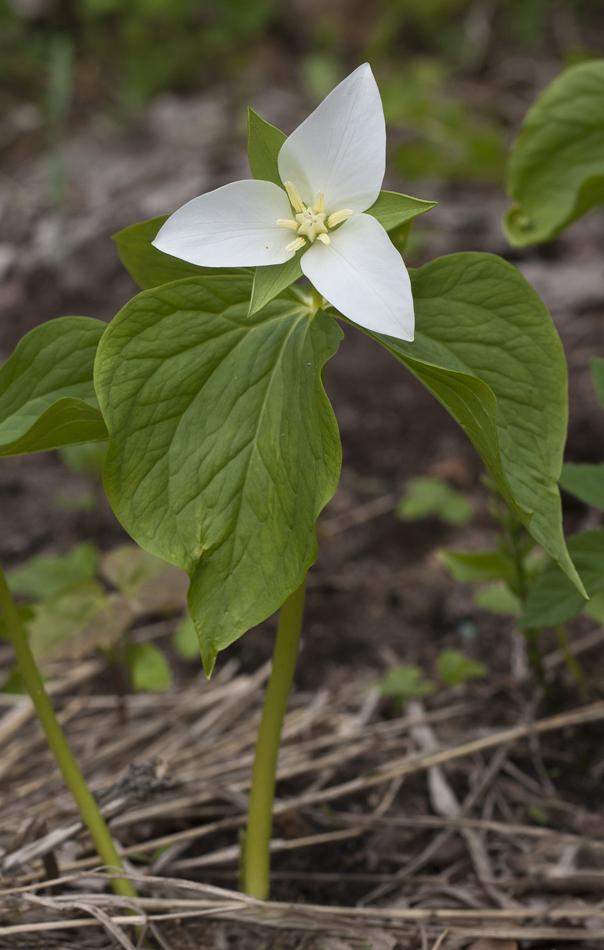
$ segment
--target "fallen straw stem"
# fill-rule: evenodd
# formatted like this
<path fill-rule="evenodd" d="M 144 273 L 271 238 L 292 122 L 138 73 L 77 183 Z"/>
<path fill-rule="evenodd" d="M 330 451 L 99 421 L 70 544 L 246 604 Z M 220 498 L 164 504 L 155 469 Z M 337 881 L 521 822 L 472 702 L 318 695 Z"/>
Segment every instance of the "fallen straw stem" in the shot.
<path fill-rule="evenodd" d="M 98 806 L 77 764 L 57 719 L 29 645 L 27 637 L 3 571 L 0 564 L 0 608 L 16 655 L 18 666 L 54 757 L 87 827 L 103 864 L 122 869 L 123 865 Z M 121 896 L 136 897 L 136 891 L 129 880 L 113 879 L 112 885 L 115 892 Z"/>
<path fill-rule="evenodd" d="M 267 687 L 257 742 L 253 768 L 247 829 L 243 853 L 243 889 L 247 894 L 262 900 L 268 899 L 270 886 L 270 844 L 277 761 L 282 727 L 294 673 L 298 652 L 305 598 L 305 581 L 285 602 L 281 609 L 270 678 Z"/>

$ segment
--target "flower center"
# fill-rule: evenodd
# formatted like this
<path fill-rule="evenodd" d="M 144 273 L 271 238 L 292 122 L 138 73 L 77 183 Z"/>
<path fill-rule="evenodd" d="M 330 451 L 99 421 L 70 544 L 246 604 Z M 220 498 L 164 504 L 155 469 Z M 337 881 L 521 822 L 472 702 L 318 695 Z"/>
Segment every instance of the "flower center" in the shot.
<path fill-rule="evenodd" d="M 295 219 L 277 219 L 277 225 L 295 230 L 298 236 L 285 247 L 287 251 L 297 251 L 306 245 L 307 241 L 312 244 L 316 239 L 328 246 L 331 241 L 328 231 L 349 218 L 353 212 L 346 209 L 335 212 L 328 217 L 324 211 L 324 195 L 322 189 L 317 192 L 313 208 L 308 207 L 304 204 L 298 191 L 291 182 L 285 181 L 284 186 L 295 214 Z"/>

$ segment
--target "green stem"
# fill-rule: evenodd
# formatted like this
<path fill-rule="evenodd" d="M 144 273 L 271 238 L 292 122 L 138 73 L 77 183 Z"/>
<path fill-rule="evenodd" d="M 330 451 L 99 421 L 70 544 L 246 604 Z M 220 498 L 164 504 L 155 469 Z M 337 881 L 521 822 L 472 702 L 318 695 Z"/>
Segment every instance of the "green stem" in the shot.
<path fill-rule="evenodd" d="M 571 651 L 563 624 L 559 624 L 554 627 L 558 644 L 566 662 L 567 667 L 579 685 L 583 683 L 583 672 L 581 666 L 576 658 Z"/>
<path fill-rule="evenodd" d="M 297 659 L 305 598 L 305 581 L 285 602 L 281 609 L 270 678 L 267 687 L 256 748 L 252 777 L 247 830 L 244 847 L 243 864 L 243 890 L 253 897 L 263 900 L 269 897 L 270 853 L 270 840 L 272 828 L 272 812 L 276 780 L 276 767 L 282 726 Z"/>
<path fill-rule="evenodd" d="M 58 722 L 42 681 L 3 571 L 0 564 L 0 608 L 14 648 L 19 668 L 52 752 L 91 836 L 103 864 L 123 869 L 122 863 L 96 801 L 89 789 L 70 749 L 64 734 Z M 136 891 L 129 880 L 113 880 L 112 885 L 115 893 L 128 897 L 136 897 Z"/>

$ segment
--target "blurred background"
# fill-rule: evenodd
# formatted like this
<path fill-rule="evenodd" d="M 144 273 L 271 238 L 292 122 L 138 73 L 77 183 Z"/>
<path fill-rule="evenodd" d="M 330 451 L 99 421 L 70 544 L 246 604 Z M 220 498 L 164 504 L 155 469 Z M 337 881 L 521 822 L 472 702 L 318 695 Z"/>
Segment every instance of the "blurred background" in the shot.
<path fill-rule="evenodd" d="M 0 358 L 6 359 L 26 331 L 57 315 L 80 314 L 108 321 L 137 290 L 119 262 L 110 234 L 135 222 L 172 211 L 197 194 L 249 175 L 246 152 L 247 105 L 288 133 L 360 62 L 370 61 L 381 89 L 388 126 L 388 188 L 440 202 L 435 210 L 417 220 L 404 248 L 405 262 L 415 267 L 438 255 L 463 250 L 491 251 L 513 260 L 543 296 L 567 345 L 571 374 L 570 459 L 599 462 L 598 445 L 604 426 L 586 369 L 591 355 L 604 355 L 602 330 L 604 217 L 598 211 L 551 244 L 518 252 L 506 245 L 499 224 L 506 205 L 504 174 L 508 147 L 532 100 L 565 66 L 604 55 L 604 6 L 595 0 L 0 0 Z M 466 589 L 454 584 L 432 553 L 439 546 L 488 547 L 493 537 L 481 464 L 463 433 L 425 390 L 387 354 L 347 327 L 345 344 L 327 369 L 327 385 L 341 429 L 345 461 L 340 489 L 328 509 L 308 607 L 308 641 L 300 676 L 316 686 L 328 665 L 354 661 L 382 666 L 402 657 L 429 667 L 439 648 L 461 646 L 509 667 L 509 638 L 497 639 L 514 621 L 483 611 Z M 100 479 L 103 446 L 4 460 L 0 466 L 0 557 L 10 570 L 38 556 L 64 556 L 85 542 L 104 552 L 127 539 L 105 500 Z M 255 664 L 271 653 L 274 618 L 232 648 L 245 663 Z M 449 519 L 442 503 L 442 486 L 465 497 L 468 516 Z M 567 498 L 569 524 L 576 526 L 594 515 Z M 403 520 L 394 513 L 397 498 L 410 494 L 419 504 Z M 347 521 L 348 513 L 369 505 L 364 514 Z"/>

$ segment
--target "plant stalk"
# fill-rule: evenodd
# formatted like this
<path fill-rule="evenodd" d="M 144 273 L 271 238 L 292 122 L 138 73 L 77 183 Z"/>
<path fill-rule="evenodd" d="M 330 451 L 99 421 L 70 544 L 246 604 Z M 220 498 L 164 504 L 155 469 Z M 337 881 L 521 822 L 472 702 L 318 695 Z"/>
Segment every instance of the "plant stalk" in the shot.
<path fill-rule="evenodd" d="M 58 722 L 30 648 L 24 628 L 20 619 L 3 571 L 0 564 L 0 606 L 15 652 L 20 671 L 55 759 L 91 836 L 103 864 L 123 870 L 123 866 L 98 805 L 87 785 Z M 112 880 L 112 887 L 117 894 L 127 897 L 136 897 L 136 891 L 129 880 Z"/>
<path fill-rule="evenodd" d="M 247 829 L 245 839 L 243 859 L 243 891 L 259 900 L 268 899 L 270 886 L 270 841 L 272 829 L 272 812 L 276 780 L 276 769 L 282 726 L 297 659 L 304 607 L 305 582 L 285 601 L 281 609 L 273 659 L 272 670 L 267 687 L 256 748 L 252 777 Z"/>

